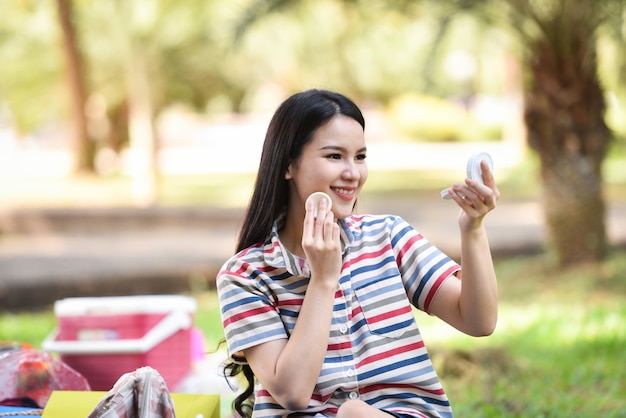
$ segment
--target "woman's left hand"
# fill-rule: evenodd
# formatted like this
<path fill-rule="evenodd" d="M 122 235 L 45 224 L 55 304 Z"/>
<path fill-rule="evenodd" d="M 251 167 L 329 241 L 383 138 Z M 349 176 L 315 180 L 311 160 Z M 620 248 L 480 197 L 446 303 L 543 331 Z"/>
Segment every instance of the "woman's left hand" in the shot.
<path fill-rule="evenodd" d="M 500 194 L 487 164 L 483 160 L 481 167 L 484 184 L 477 180 L 466 179 L 464 184 L 454 184 L 447 192 L 461 209 L 458 220 L 461 231 L 461 250 L 462 270 L 456 273 L 458 280 L 448 279 L 443 282 L 430 305 L 430 312 L 459 330 L 473 336 L 481 336 L 490 335 L 494 330 L 497 322 L 498 304 L 497 280 L 491 256 L 487 234 L 482 221 L 486 214 L 495 208 Z"/>
<path fill-rule="evenodd" d="M 496 207 L 496 203 L 500 196 L 493 174 L 489 169 L 488 165 L 485 161 L 481 161 L 481 167 L 484 184 L 478 181 L 466 177 L 465 184 L 455 184 L 448 190 L 451 197 L 461 209 L 459 216 L 459 226 L 466 230 L 471 230 L 480 226 L 485 215 Z"/>

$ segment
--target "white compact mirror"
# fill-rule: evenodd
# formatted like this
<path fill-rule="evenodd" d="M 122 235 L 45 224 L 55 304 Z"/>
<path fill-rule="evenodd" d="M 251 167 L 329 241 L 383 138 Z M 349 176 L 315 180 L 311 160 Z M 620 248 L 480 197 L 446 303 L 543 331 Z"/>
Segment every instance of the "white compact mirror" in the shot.
<path fill-rule="evenodd" d="M 493 161 L 490 155 L 486 152 L 477 152 L 469 157 L 466 167 L 466 173 L 468 178 L 478 181 L 484 184 L 484 180 L 482 176 L 481 162 L 485 160 L 488 165 L 489 169 L 493 174 Z M 451 199 L 447 188 L 441 191 L 441 197 L 444 199 Z"/>

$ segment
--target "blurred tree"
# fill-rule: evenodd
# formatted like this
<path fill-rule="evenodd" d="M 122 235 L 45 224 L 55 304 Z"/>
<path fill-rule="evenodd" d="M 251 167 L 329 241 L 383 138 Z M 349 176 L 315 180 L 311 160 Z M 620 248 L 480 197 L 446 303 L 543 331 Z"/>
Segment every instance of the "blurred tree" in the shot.
<path fill-rule="evenodd" d="M 551 239 L 562 265 L 570 265 L 600 260 L 606 255 L 608 247 L 605 222 L 605 203 L 603 193 L 602 167 L 612 136 L 604 120 L 606 107 L 604 90 L 598 77 L 596 42 L 599 28 L 616 17 L 623 20 L 626 3 L 622 0 L 555 0 L 544 2 L 513 0 L 506 3 L 511 7 L 507 20 L 526 46 L 529 77 L 525 90 L 525 117 L 529 145 L 539 153 L 544 191 L 544 209 Z"/>
<path fill-rule="evenodd" d="M 137 203 L 143 206 L 153 204 L 158 194 L 159 174 L 158 159 L 159 141 L 154 121 L 166 107 L 179 103 L 203 112 L 212 95 L 228 94 L 236 104 L 243 95 L 239 88 L 230 84 L 224 75 L 223 59 L 228 47 L 216 37 L 213 16 L 214 2 L 197 0 L 184 2 L 169 0 L 150 1 L 140 0 L 130 2 L 122 0 L 101 1 L 83 2 L 80 9 L 82 20 L 81 30 L 92 65 L 90 75 L 94 93 L 104 98 L 109 119 L 109 147 L 117 153 L 128 144 L 134 193 Z"/>
<path fill-rule="evenodd" d="M 0 36 L 0 60 L 4 63 L 0 67 L 0 98 L 3 107 L 7 108 L 11 122 L 20 135 L 37 133 L 54 126 L 64 113 L 66 104 L 63 93 L 66 89 L 63 83 L 62 53 L 59 38 L 58 18 L 54 17 L 55 10 L 53 2 L 44 2 L 8 0 L 0 2 Z"/>
<path fill-rule="evenodd" d="M 419 5 L 430 3 L 430 11 L 439 15 L 440 25 L 433 44 L 438 44 L 450 23 L 465 12 L 471 13 L 494 25 L 504 25 L 516 35 L 524 48 L 528 79 L 525 88 L 525 118 L 529 145 L 539 153 L 545 198 L 544 206 L 551 242 L 555 249 L 561 266 L 600 260 L 606 255 L 608 246 L 605 228 L 605 207 L 601 167 L 612 137 L 604 119 L 605 106 L 604 92 L 597 75 L 596 39 L 599 28 L 611 21 L 618 26 L 623 25 L 625 0 L 549 0 L 543 1 L 521 0 L 478 0 L 416 1 L 400 0 L 395 2 L 364 0 L 336 0 L 343 4 L 361 11 L 383 8 L 398 11 L 404 16 L 417 16 Z M 293 3 L 281 0 L 253 0 L 242 16 L 238 32 L 240 36 L 256 22 L 278 10 L 285 11 L 295 8 Z M 375 25 L 375 19 L 367 19 L 363 25 Z M 432 73 L 425 71 L 427 78 Z M 361 12 L 360 17 L 369 16 Z"/>
<path fill-rule="evenodd" d="M 67 79 L 70 94 L 72 114 L 71 121 L 73 125 L 73 136 L 72 140 L 74 161 L 74 168 L 77 173 L 94 173 L 94 156 L 95 144 L 88 134 L 86 111 L 85 107 L 88 93 L 85 83 L 85 65 L 80 47 L 79 37 L 74 22 L 74 9 L 72 0 L 56 0 L 59 24 L 62 32 L 63 48 L 65 56 Z"/>
<path fill-rule="evenodd" d="M 149 65 L 145 50 L 146 46 L 136 26 L 140 11 L 130 2 L 122 0 L 116 0 L 117 37 L 122 62 L 124 90 L 128 105 L 128 130 L 131 152 L 131 173 L 133 181 L 133 195 L 136 203 L 142 206 L 153 205 L 156 201 L 158 187 L 157 140 L 154 122 L 154 106 L 149 69 Z"/>
<path fill-rule="evenodd" d="M 520 23 L 515 26 L 533 52 L 528 66 L 533 76 L 526 90 L 525 118 L 530 146 L 539 153 L 544 190 L 546 220 L 561 263 L 567 265 L 600 260 L 607 254 L 607 244 L 603 190 L 602 165 L 612 136 L 604 120 L 606 106 L 603 89 L 597 75 L 596 33 L 600 24 L 613 13 L 623 14 L 624 2 L 617 1 L 560 0 L 548 8 L 532 7 L 530 1 L 511 1 L 513 9 L 535 24 L 535 30 L 525 28 Z"/>

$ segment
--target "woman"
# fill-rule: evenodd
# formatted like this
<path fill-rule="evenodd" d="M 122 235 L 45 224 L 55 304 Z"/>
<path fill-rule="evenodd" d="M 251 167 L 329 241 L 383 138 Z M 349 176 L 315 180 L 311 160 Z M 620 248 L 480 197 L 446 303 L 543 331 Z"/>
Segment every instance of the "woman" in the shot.
<path fill-rule="evenodd" d="M 493 333 L 497 316 L 497 284 L 482 218 L 495 207 L 499 193 L 487 165 L 481 165 L 485 185 L 470 179 L 450 187 L 449 194 L 461 209 L 458 221 L 461 233 L 463 269 L 398 216 L 353 215 L 356 199 L 368 176 L 363 116 L 357 106 L 343 95 L 323 90 L 310 90 L 290 96 L 276 111 L 267 131 L 256 183 L 237 245 L 238 253 L 223 265 L 217 280 L 224 329 L 232 362 L 225 367 L 233 374 L 244 372 L 250 386 L 235 401 L 235 410 L 247 417 L 251 407 L 247 400 L 254 390 L 253 417 L 317 416 L 322 417 L 452 417 L 450 405 L 424 346 L 410 305 L 436 316 L 469 335 L 480 336 Z M 322 198 L 317 208 L 305 199 L 318 190 L 330 195 L 331 203 Z"/>

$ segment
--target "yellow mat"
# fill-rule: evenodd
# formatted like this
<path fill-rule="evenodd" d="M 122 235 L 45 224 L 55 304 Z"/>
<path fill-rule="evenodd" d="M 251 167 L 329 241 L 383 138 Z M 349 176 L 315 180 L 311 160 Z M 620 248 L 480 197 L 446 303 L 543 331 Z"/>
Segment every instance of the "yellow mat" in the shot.
<path fill-rule="evenodd" d="M 104 391 L 54 391 L 48 401 L 43 411 L 42 418 L 82 418 L 87 417 L 100 401 L 108 392 Z M 185 394 L 173 393 L 171 396 L 175 406 L 176 418 L 220 418 L 220 395 L 194 394 Z"/>

